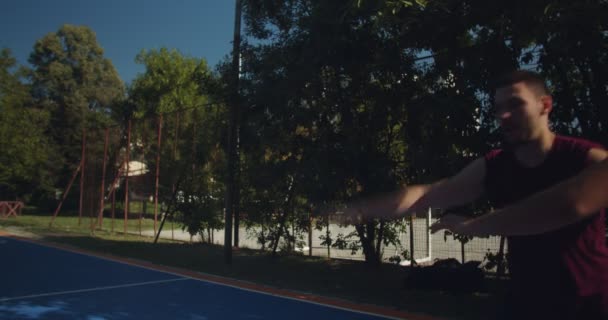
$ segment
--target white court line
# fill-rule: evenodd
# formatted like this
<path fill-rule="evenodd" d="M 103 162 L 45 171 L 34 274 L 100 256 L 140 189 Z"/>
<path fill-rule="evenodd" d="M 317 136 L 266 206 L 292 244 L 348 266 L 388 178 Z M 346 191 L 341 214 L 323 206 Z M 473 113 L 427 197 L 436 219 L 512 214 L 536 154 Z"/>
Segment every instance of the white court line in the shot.
<path fill-rule="evenodd" d="M 92 288 L 75 290 L 63 291 L 46 293 L 7 298 L 0 298 L 0 303 L 10 301 L 18 300 L 23 299 L 44 297 L 78 293 L 91 292 L 122 288 L 141 286 L 156 284 L 173 282 L 187 280 L 191 280 L 188 278 L 178 278 L 176 279 L 170 279 L 166 280 L 152 281 L 136 283 L 120 285 L 96 287 Z"/>

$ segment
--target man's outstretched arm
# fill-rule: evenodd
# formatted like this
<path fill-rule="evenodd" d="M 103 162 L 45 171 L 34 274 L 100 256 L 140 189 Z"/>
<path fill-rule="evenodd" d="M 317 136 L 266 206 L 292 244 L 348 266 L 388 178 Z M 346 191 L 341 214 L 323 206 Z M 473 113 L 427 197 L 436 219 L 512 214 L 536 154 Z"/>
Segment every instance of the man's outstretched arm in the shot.
<path fill-rule="evenodd" d="M 350 204 L 345 211 L 350 215 L 362 215 L 367 217 L 396 218 L 413 213 L 417 211 L 424 210 L 431 206 L 445 208 L 469 203 L 479 197 L 483 191 L 483 181 L 486 169 L 484 159 L 480 158 L 471 163 L 457 174 L 451 177 L 432 184 L 407 186 L 401 190 L 385 195 L 374 197 Z"/>
<path fill-rule="evenodd" d="M 462 222 L 456 219 L 438 223 L 432 227 L 433 231 L 437 231 L 441 229 L 449 229 L 456 233 L 473 236 L 502 235 L 510 236 L 539 234 L 552 231 L 592 216 L 602 209 L 608 207 L 608 160 L 606 151 L 598 149 L 592 149 L 589 154 L 589 160 L 597 163 L 592 165 L 576 176 L 512 205 L 477 218 Z"/>

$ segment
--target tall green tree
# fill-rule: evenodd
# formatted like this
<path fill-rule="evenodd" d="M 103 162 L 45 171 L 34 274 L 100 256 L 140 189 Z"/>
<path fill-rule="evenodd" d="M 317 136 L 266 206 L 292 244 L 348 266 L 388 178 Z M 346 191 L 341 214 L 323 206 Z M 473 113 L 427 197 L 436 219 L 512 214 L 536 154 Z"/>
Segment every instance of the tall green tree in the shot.
<path fill-rule="evenodd" d="M 38 203 L 42 200 L 48 199 L 54 195 L 52 171 L 50 168 L 54 158 L 45 131 L 48 127 L 49 117 L 48 111 L 33 108 L 28 85 L 20 80 L 25 70 L 17 68 L 16 60 L 12 56 L 10 50 L 3 48 L 0 52 L 0 151 L 0 193 L 2 200 L 9 200 L 20 199 L 31 203 L 31 201 Z"/>
<path fill-rule="evenodd" d="M 606 1 L 587 1 L 574 4 L 558 1 L 490 3 L 478 0 L 402 1 L 360 1 L 328 2 L 309 0 L 274 1 L 270 0 L 250 0 L 245 2 L 247 36 L 256 39 L 242 52 L 246 76 L 243 85 L 248 107 L 245 112 L 248 136 L 257 138 L 243 141 L 264 150 L 269 148 L 286 159 L 286 155 L 305 155 L 287 171 L 275 170 L 272 176 L 281 181 L 297 172 L 306 172 L 304 181 L 296 184 L 298 192 L 315 204 L 327 199 L 344 202 L 395 188 L 398 184 L 430 182 L 454 173 L 469 161 L 497 145 L 500 136 L 492 116 L 491 80 L 502 73 L 519 68 L 532 69 L 546 75 L 555 97 L 554 126 L 559 133 L 578 135 L 605 141 L 606 116 L 605 111 L 606 88 L 603 76 L 606 66 L 606 21 L 600 18 L 607 9 Z M 373 249 L 382 239 L 383 222 L 371 221 L 356 227 L 367 258 L 377 261 L 378 253 Z"/>
<path fill-rule="evenodd" d="M 212 103 L 216 82 L 204 59 L 185 56 L 175 49 L 162 48 L 158 50 L 143 50 L 136 56 L 136 62 L 145 66 L 145 71 L 135 78 L 129 90 L 129 104 L 132 109 L 126 111 L 129 117 L 133 119 L 134 127 L 139 127 L 134 133 L 134 140 L 139 141 L 156 141 L 156 130 L 142 130 L 143 127 L 156 128 L 159 116 L 163 116 L 162 150 L 157 150 L 156 144 L 148 144 L 148 150 L 140 153 L 141 159 L 150 168 L 156 167 L 156 153 L 161 152 L 161 200 L 170 201 L 179 179 L 179 217 L 185 229 L 193 235 L 210 228 L 214 229 L 220 226 L 222 181 L 224 159 L 221 152 L 222 148 L 221 137 L 224 129 L 223 114 L 225 109 L 222 103 Z M 142 125 L 146 123 L 153 123 L 154 125 Z"/>
<path fill-rule="evenodd" d="M 183 109 L 199 108 L 209 103 L 209 92 L 205 92 L 208 84 L 212 81 L 212 74 L 205 59 L 185 56 L 176 49 L 162 48 L 158 50 L 143 50 L 136 56 L 135 61 L 145 67 L 145 72 L 135 78 L 130 89 L 130 98 L 135 102 L 137 114 L 156 114 L 172 112 Z"/>
<path fill-rule="evenodd" d="M 271 185 L 284 187 L 281 193 L 270 192 L 286 200 L 293 193 L 308 200 L 312 207 L 335 202 L 347 202 L 357 198 L 393 189 L 405 178 L 407 144 L 404 139 L 407 104 L 423 92 L 416 79 L 412 53 L 405 52 L 404 43 L 394 41 L 393 30 L 379 30 L 368 11 L 351 11 L 345 3 L 306 1 L 277 2 L 271 1 L 248 1 L 247 12 L 249 35 L 270 41 L 245 47 L 243 57 L 245 68 L 244 93 L 249 100 L 244 123 L 251 125 L 243 130 L 244 151 L 249 142 L 259 150 L 269 150 L 277 159 L 272 167 L 270 177 L 283 182 Z M 385 232 L 390 225 L 381 221 L 371 221 L 356 228 L 367 261 L 379 264 L 381 243 L 396 241 L 384 236 L 395 233 Z M 279 212 L 287 215 L 288 210 L 280 208 Z M 257 137 L 250 142 L 244 137 Z"/>
<path fill-rule="evenodd" d="M 104 51 L 97 41 L 95 33 L 90 28 L 85 26 L 63 25 L 58 31 L 47 34 L 36 42 L 29 59 L 33 67 L 30 78 L 33 103 L 50 113 L 50 122 L 48 133 L 64 163 L 60 173 L 62 177 L 60 187 L 63 188 L 65 182 L 81 158 L 81 139 L 83 127 L 102 127 L 111 123 L 113 116 L 122 105 L 124 98 L 124 85 L 110 60 L 104 57 Z"/>

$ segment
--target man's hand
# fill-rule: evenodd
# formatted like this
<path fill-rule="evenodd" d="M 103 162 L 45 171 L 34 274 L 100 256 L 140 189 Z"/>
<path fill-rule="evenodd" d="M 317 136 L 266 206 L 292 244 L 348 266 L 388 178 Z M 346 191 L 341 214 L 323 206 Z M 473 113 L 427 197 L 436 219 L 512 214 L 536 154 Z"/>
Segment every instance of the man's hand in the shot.
<path fill-rule="evenodd" d="M 414 185 L 389 193 L 381 195 L 377 195 L 348 204 L 344 211 L 347 216 L 355 217 L 359 216 L 365 219 L 376 218 L 393 219 L 407 217 L 417 211 L 426 210 L 427 204 L 418 201 L 430 189 L 430 185 Z"/>
<path fill-rule="evenodd" d="M 348 204 L 344 211 L 345 215 L 351 217 L 357 217 L 365 219 L 368 218 L 395 218 L 405 210 L 401 206 L 405 191 L 401 190 L 383 195 L 378 195 L 356 201 Z"/>
<path fill-rule="evenodd" d="M 433 234 L 441 230 L 446 229 L 456 234 L 477 237 L 485 237 L 500 234 L 489 230 L 496 230 L 495 227 L 489 229 L 486 219 L 489 215 L 487 214 L 483 216 L 475 218 L 467 218 L 462 216 L 451 214 L 446 214 L 430 227 Z"/>
<path fill-rule="evenodd" d="M 459 215 L 451 214 L 447 214 L 441 218 L 430 227 L 432 234 L 442 230 L 446 229 L 454 233 L 462 234 L 466 230 L 466 223 L 464 223 L 470 219 Z"/>

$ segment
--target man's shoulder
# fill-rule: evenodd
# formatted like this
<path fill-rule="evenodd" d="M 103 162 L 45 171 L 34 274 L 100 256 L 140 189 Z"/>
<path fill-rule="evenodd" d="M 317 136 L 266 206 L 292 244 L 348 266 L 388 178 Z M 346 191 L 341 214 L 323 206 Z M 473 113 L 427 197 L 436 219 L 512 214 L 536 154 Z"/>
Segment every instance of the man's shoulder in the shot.
<path fill-rule="evenodd" d="M 504 154 L 504 153 L 503 149 L 495 149 L 491 150 L 484 155 L 484 159 L 487 161 L 492 161 L 501 158 Z"/>
<path fill-rule="evenodd" d="M 555 140 L 556 147 L 574 150 L 578 150 L 587 151 L 591 149 L 605 149 L 603 145 L 599 143 L 587 139 L 569 136 L 560 135 L 556 135 Z"/>
<path fill-rule="evenodd" d="M 570 159 L 575 163 L 582 163 L 586 166 L 603 160 L 606 158 L 606 154 L 605 147 L 599 143 L 587 139 L 565 136 L 556 136 L 553 151 L 559 158 L 566 159 Z"/>

